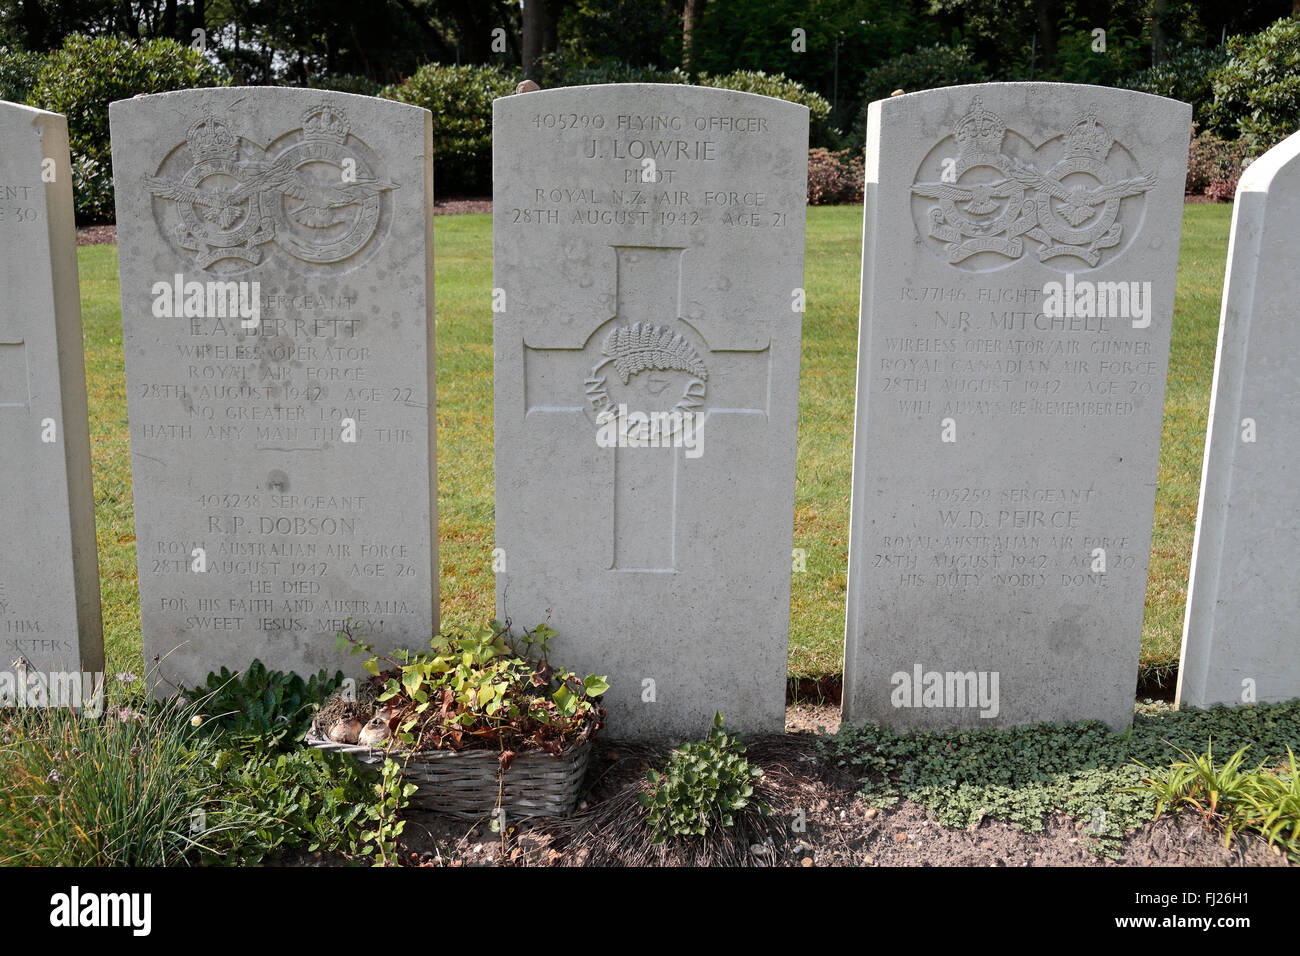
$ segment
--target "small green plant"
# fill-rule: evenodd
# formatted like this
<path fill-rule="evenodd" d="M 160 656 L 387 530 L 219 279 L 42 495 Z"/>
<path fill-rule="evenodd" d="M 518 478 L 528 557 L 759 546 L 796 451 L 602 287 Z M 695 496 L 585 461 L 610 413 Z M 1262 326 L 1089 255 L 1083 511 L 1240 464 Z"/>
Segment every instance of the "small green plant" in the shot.
<path fill-rule="evenodd" d="M 347 756 L 306 747 L 286 753 L 260 751 L 247 755 L 233 749 L 221 750 L 212 762 L 220 794 L 201 818 L 203 824 L 195 838 L 205 845 L 204 859 L 245 864 L 257 863 L 267 857 L 290 850 L 339 851 L 364 855 L 362 827 L 376 800 L 376 772 Z"/>
<path fill-rule="evenodd" d="M 1187 805 L 1196 809 L 1209 825 L 1219 820 L 1218 804 L 1221 796 L 1232 799 L 1245 776 L 1240 771 L 1248 747 L 1242 747 L 1222 766 L 1216 769 L 1214 763 L 1212 739 L 1205 754 L 1196 756 L 1180 748 L 1175 748 L 1185 759 L 1175 762 L 1167 769 L 1154 770 L 1145 763 L 1135 760 L 1149 775 L 1145 782 L 1134 790 L 1150 792 L 1156 797 L 1155 817 L 1159 817 L 1165 810 Z"/>
<path fill-rule="evenodd" d="M 299 674 L 268 670 L 260 660 L 255 660 L 241 672 L 233 673 L 223 666 L 219 673 L 210 673 L 204 686 L 182 691 L 186 696 L 195 701 L 206 715 L 203 725 L 209 733 L 219 734 L 227 741 L 237 744 L 252 743 L 274 750 L 284 750 L 297 745 L 308 728 L 316 707 L 343 684 L 344 672 L 338 671 L 331 677 L 324 669 L 304 680 Z"/>
<path fill-rule="evenodd" d="M 1135 760 L 1148 775 L 1138 789 L 1156 797 L 1156 819 L 1164 812 L 1190 807 L 1200 815 L 1208 827 L 1223 826 L 1226 843 L 1230 843 L 1233 835 L 1244 830 L 1254 831 L 1265 837 L 1270 845 L 1280 845 L 1294 861 L 1300 862 L 1300 772 L 1294 752 L 1287 747 L 1287 763 L 1273 771 L 1266 760 L 1252 770 L 1242 770 L 1248 746 L 1240 748 L 1221 766 L 1215 767 L 1212 741 L 1203 755 L 1177 748 L 1183 758 L 1165 767 L 1154 768 Z"/>
<path fill-rule="evenodd" d="M 405 821 L 399 818 L 417 789 L 417 785 L 404 782 L 403 766 L 391 757 L 386 757 L 382 769 L 380 782 L 375 785 L 377 801 L 365 808 L 365 817 L 374 825 L 360 834 L 364 845 L 361 851 L 362 856 L 375 856 L 375 866 L 398 866 L 397 843 L 405 827 Z"/>
<path fill-rule="evenodd" d="M 1293 862 L 1300 863 L 1300 767 L 1293 751 L 1288 748 L 1288 759 L 1286 764 L 1272 772 L 1264 772 L 1253 775 L 1251 782 L 1243 791 L 1241 811 L 1245 817 L 1244 824 L 1261 833 L 1270 843 L 1282 846 Z"/>
<path fill-rule="evenodd" d="M 673 752 L 663 773 L 648 771 L 649 790 L 638 795 L 638 801 L 649 811 L 654 844 L 663 843 L 669 837 L 703 835 L 716 826 L 731 827 L 738 813 L 751 807 L 765 816 L 770 809 L 754 796 L 754 782 L 764 771 L 751 765 L 745 756 L 746 748 L 739 738 L 724 731 L 722 714 L 716 711 L 710 735 L 703 741 L 684 744 Z"/>

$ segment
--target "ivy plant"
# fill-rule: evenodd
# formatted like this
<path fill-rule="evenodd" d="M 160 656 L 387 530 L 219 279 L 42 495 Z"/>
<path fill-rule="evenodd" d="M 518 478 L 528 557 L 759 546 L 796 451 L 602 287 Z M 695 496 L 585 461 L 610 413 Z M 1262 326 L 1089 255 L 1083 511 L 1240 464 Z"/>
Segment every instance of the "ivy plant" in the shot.
<path fill-rule="evenodd" d="M 542 750 L 559 756 L 566 741 L 599 728 L 605 716 L 599 699 L 609 688 L 606 678 L 555 669 L 547 658 L 549 643 L 555 632 L 545 623 L 515 639 L 506 625 L 493 621 L 487 628 L 473 631 L 450 629 L 432 637 L 429 652 L 394 651 L 391 655 L 380 655 L 345 629 L 340 635 L 340 644 L 372 655 L 363 665 L 380 687 L 376 701 L 389 712 L 396 743 L 411 750 L 487 747 L 499 749 L 504 770 L 520 750 Z"/>

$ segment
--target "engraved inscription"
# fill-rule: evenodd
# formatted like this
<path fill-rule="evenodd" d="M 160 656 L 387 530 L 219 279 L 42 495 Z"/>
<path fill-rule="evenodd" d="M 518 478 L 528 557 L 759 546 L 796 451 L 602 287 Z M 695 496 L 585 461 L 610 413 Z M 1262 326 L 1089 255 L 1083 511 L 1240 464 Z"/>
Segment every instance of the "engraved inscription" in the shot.
<path fill-rule="evenodd" d="M 33 224 L 41 221 L 38 187 L 22 184 L 7 184 L 0 181 L 0 226 Z"/>
<path fill-rule="evenodd" d="M 1062 316 L 1046 314 L 1042 289 L 983 285 L 974 287 L 902 286 L 897 296 L 904 314 L 914 315 L 913 334 L 883 336 L 878 357 L 873 360 L 873 389 L 896 401 L 898 412 L 912 416 L 987 415 L 1074 417 L 1128 417 L 1158 388 L 1162 370 L 1154 358 L 1150 338 L 1127 321 L 1105 316 Z"/>
<path fill-rule="evenodd" d="M 760 142 L 773 136 L 767 117 L 750 116 L 604 113 L 540 113 L 532 115 L 530 125 L 537 134 L 568 131 L 584 134 L 573 180 L 545 182 L 532 188 L 524 204 L 509 207 L 506 214 L 511 225 L 533 227 L 586 226 L 628 226 L 660 230 L 720 226 L 740 230 L 785 229 L 790 208 L 766 190 L 744 182 L 728 183 L 726 188 L 697 188 L 689 182 L 700 167 L 720 166 L 731 157 L 727 151 L 751 138 Z M 614 170 L 617 177 L 612 184 L 606 178 Z"/>
<path fill-rule="evenodd" d="M 977 590 L 1108 589 L 1116 580 L 1116 572 L 1145 571 L 1147 556 L 1142 543 L 1109 522 L 1103 496 L 1095 487 L 1007 484 L 934 487 L 925 489 L 922 499 L 932 521 L 930 532 L 918 532 L 909 522 L 883 521 L 866 539 L 871 550 L 870 563 L 893 586 L 906 589 Z M 1105 562 L 1099 562 L 1096 550 L 1105 550 Z"/>

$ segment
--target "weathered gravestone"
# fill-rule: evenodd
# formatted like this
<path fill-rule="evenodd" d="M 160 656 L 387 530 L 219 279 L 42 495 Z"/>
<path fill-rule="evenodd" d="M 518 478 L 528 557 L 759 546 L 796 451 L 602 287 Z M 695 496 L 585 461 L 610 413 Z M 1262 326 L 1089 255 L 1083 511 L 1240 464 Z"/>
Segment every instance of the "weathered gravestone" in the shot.
<path fill-rule="evenodd" d="M 1236 193 L 1195 542 L 1193 550 L 1178 692 L 1179 703 L 1200 706 L 1300 698 L 1300 444 L 1300 326 L 1297 322 L 1300 284 L 1300 133 L 1274 147 L 1244 172 Z"/>
<path fill-rule="evenodd" d="M 805 107 L 750 94 L 665 85 L 616 85 L 527 93 L 494 104 L 495 414 L 497 589 L 498 614 L 529 628 L 547 618 L 558 633 L 551 650 L 563 666 L 609 676 L 609 733 L 637 737 L 700 736 L 718 709 L 737 730 L 782 731 L 788 630 L 800 338 L 808 115 Z"/>
<path fill-rule="evenodd" d="M 0 701 L 78 705 L 97 683 L 78 691 L 72 673 L 103 674 L 102 632 L 73 205 L 66 123 L 64 116 L 0 101 Z"/>
<path fill-rule="evenodd" d="M 182 91 L 121 101 L 110 107 L 145 664 L 161 656 L 160 680 L 194 683 L 219 666 L 242 667 L 256 657 L 271 667 L 302 672 L 352 665 L 335 648 L 336 632 L 350 619 L 356 633 L 382 648 L 425 644 L 437 620 L 431 115 L 423 109 L 365 97 L 308 90 L 231 88 Z"/>
<path fill-rule="evenodd" d="M 1018 83 L 954 87 L 871 103 L 868 124 L 861 319 L 845 653 L 844 719 L 910 728 L 1005 726 L 1052 720 L 1096 718 L 1121 728 L 1131 719 L 1140 646 L 1191 111 L 1186 104 L 1145 94 L 1079 85 Z"/>

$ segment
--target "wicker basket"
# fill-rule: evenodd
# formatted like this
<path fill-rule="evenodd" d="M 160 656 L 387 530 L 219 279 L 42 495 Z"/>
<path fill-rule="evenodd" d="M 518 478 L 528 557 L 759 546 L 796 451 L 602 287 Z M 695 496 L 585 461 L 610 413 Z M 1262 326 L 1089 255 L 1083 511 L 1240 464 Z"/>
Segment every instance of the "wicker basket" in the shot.
<path fill-rule="evenodd" d="M 543 751 L 520 752 L 499 780 L 498 752 L 492 750 L 426 751 L 412 754 L 406 762 L 404 777 L 419 787 L 410 800 L 411 807 L 473 819 L 486 817 L 498 806 L 498 794 L 507 818 L 522 816 L 565 816 L 573 811 L 583 783 L 592 745 L 586 733 L 578 740 L 569 744 L 558 758 Z M 335 743 L 313 731 L 306 734 L 305 743 L 318 749 L 348 753 L 363 764 L 376 765 L 382 763 L 386 751 L 365 746 Z M 394 759 L 404 760 L 407 755 L 394 752 Z"/>

